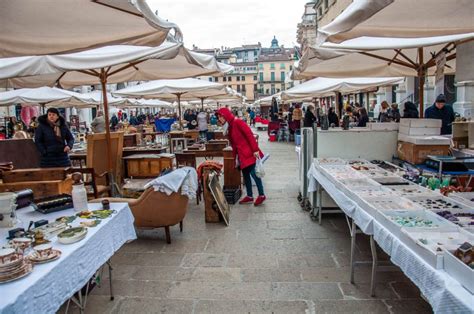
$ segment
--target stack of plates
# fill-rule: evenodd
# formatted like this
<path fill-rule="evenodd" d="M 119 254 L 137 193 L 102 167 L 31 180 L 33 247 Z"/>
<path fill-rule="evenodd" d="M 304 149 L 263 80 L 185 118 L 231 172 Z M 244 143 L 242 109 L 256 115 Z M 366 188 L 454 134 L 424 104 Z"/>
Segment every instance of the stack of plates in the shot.
<path fill-rule="evenodd" d="M 28 260 L 24 259 L 22 254 L 16 253 L 14 249 L 9 248 L 5 249 L 0 249 L 0 283 L 9 282 L 23 277 L 32 272 L 33 266 Z"/>

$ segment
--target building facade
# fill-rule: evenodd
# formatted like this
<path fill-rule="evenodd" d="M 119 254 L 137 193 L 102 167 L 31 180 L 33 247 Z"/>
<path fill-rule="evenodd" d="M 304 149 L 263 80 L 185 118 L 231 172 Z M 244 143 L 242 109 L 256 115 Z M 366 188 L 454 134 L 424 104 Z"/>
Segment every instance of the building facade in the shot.
<path fill-rule="evenodd" d="M 315 7 L 317 1 L 312 1 L 305 4 L 305 7 L 301 22 L 297 24 L 297 42 L 300 46 L 303 52 L 308 47 L 316 44 L 317 19 L 317 15 Z"/>

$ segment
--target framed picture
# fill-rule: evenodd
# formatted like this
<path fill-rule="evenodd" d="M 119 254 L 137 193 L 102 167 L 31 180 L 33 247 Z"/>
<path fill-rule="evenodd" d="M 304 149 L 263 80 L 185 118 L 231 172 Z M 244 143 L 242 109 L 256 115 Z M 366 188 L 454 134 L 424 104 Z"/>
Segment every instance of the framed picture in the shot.
<path fill-rule="evenodd" d="M 217 174 L 215 172 L 211 172 L 209 175 L 209 188 L 213 197 L 222 216 L 227 226 L 229 225 L 230 213 L 230 207 L 227 201 L 223 192 L 223 190 L 219 182 L 219 178 Z"/>

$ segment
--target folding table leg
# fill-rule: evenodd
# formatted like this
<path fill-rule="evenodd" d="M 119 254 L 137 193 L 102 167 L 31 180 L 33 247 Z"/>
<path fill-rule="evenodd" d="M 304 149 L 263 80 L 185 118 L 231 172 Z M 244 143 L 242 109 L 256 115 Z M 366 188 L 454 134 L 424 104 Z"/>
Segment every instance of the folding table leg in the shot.
<path fill-rule="evenodd" d="M 378 265 L 378 260 L 375 242 L 373 236 L 374 235 L 370 235 L 370 244 L 372 256 L 372 267 L 371 284 L 370 288 L 371 296 L 373 297 L 375 296 L 376 276 L 377 269 Z"/>
<path fill-rule="evenodd" d="M 351 246 L 350 265 L 350 281 L 353 285 L 355 282 L 354 278 L 355 266 L 355 253 L 356 241 L 357 227 L 353 219 L 352 224 L 352 226 L 350 230 L 351 232 Z"/>
<path fill-rule="evenodd" d="M 109 277 L 110 295 L 110 300 L 114 301 L 113 287 L 112 274 L 113 268 L 109 259 L 106 263 L 107 263 L 109 272 Z"/>

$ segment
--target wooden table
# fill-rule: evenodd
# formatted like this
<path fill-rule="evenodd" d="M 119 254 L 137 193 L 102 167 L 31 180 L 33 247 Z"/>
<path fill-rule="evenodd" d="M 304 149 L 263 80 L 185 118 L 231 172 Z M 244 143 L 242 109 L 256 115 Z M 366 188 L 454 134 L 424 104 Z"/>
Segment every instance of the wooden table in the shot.
<path fill-rule="evenodd" d="M 168 146 L 154 147 L 142 147 L 136 146 L 134 147 L 124 147 L 123 150 L 122 156 L 125 157 L 130 156 L 136 154 L 157 154 L 166 153 L 168 149 Z M 80 150 L 78 151 L 74 151 L 69 154 L 69 157 L 71 161 L 77 161 L 81 162 L 81 168 L 82 166 L 82 161 L 84 161 L 84 165 L 85 167 L 85 162 L 87 158 L 87 152 L 84 150 Z"/>
<path fill-rule="evenodd" d="M 215 151 L 210 151 L 205 149 L 193 150 L 186 149 L 182 151 L 184 152 L 182 153 L 189 154 L 195 154 L 196 157 L 203 158 L 223 157 L 224 155 L 223 150 L 218 151 L 214 150 Z"/>

